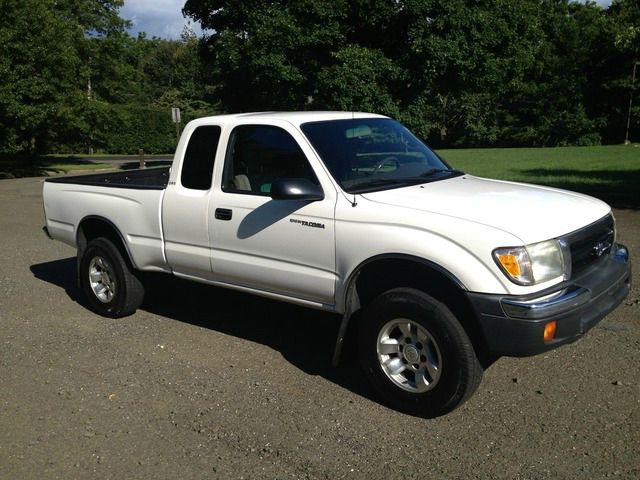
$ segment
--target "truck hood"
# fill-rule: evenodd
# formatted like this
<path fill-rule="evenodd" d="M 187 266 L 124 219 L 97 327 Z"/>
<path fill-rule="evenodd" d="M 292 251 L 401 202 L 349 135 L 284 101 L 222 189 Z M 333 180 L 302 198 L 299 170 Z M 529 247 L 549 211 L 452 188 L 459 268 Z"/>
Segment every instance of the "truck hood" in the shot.
<path fill-rule="evenodd" d="M 413 186 L 363 194 L 367 200 L 405 208 L 438 214 L 474 222 L 497 228 L 516 236 L 525 244 L 532 243 L 558 237 L 579 229 L 601 218 L 610 212 L 610 207 L 600 200 L 581 194 L 547 187 L 480 178 L 469 175 Z"/>

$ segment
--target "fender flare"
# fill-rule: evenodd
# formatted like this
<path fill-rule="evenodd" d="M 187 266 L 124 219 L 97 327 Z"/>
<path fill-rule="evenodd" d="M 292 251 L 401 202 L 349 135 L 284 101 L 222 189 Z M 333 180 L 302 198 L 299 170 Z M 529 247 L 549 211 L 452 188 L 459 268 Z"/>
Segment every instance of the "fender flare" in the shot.
<path fill-rule="evenodd" d="M 115 232 L 127 255 L 129 261 L 134 269 L 138 269 L 136 265 L 128 245 L 120 229 L 110 220 L 104 217 L 96 215 L 88 215 L 79 222 L 76 233 L 76 243 L 78 251 L 78 258 L 86 246 L 86 241 L 81 243 L 80 236 L 83 231 L 82 225 L 89 220 L 95 220 L 106 224 L 109 228 Z"/>
<path fill-rule="evenodd" d="M 347 287 L 344 293 L 344 311 L 334 349 L 334 353 L 332 359 L 332 366 L 338 366 L 342 349 L 352 315 L 361 308 L 360 299 L 356 287 L 358 279 L 363 268 L 372 263 L 381 260 L 394 259 L 413 262 L 435 271 L 443 275 L 463 291 L 467 291 L 467 289 L 461 281 L 453 274 L 446 269 L 439 265 L 426 259 L 406 254 L 381 254 L 367 259 L 360 263 L 352 272 L 348 277 L 346 283 Z"/>

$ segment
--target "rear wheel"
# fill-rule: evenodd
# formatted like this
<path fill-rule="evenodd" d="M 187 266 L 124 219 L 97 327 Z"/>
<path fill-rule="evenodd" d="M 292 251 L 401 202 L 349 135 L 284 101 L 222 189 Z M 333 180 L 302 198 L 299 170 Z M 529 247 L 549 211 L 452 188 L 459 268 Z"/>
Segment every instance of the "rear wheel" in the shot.
<path fill-rule="evenodd" d="M 103 316 L 114 318 L 123 317 L 134 313 L 141 304 L 144 297 L 144 289 L 142 283 L 135 275 L 118 249 L 109 239 L 101 237 L 90 241 L 80 260 L 79 274 L 81 287 L 85 294 L 92 310 Z"/>
<path fill-rule="evenodd" d="M 423 292 L 407 288 L 398 288 L 383 293 L 368 306 L 360 324 L 359 347 L 360 362 L 367 376 L 376 390 L 391 404 L 399 410 L 422 417 L 434 417 L 450 412 L 469 398 L 477 388 L 482 378 L 482 368 L 476 357 L 472 344 L 460 323 L 445 305 Z"/>

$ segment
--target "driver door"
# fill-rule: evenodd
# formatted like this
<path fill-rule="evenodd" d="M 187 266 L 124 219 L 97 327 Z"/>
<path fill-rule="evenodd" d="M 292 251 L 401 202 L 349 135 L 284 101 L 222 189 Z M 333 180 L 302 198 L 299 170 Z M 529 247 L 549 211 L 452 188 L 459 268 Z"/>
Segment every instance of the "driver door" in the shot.
<path fill-rule="evenodd" d="M 210 213 L 213 272 L 218 281 L 298 298 L 325 305 L 334 305 L 335 277 L 335 244 L 334 211 L 336 200 L 336 190 L 331 184 L 321 185 L 308 158 L 312 153 L 299 132 L 287 129 L 286 125 L 257 124 L 236 126 L 230 133 L 220 187 L 215 189 Z M 271 185 L 277 178 L 303 178 L 323 188 L 324 199 L 316 201 L 290 200 L 273 200 L 270 196 Z M 306 145 L 307 154 L 301 145 Z"/>

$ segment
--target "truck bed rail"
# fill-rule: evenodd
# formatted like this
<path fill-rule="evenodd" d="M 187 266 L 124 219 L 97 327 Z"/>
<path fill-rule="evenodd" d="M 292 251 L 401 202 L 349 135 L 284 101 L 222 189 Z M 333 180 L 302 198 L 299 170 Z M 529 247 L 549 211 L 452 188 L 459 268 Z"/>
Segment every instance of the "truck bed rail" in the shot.
<path fill-rule="evenodd" d="M 154 190 L 162 190 L 166 188 L 169 177 L 169 167 L 159 167 L 155 168 L 151 168 L 118 172 L 48 178 L 44 181 L 54 183 L 59 183 L 89 185 L 97 186 Z"/>

